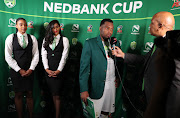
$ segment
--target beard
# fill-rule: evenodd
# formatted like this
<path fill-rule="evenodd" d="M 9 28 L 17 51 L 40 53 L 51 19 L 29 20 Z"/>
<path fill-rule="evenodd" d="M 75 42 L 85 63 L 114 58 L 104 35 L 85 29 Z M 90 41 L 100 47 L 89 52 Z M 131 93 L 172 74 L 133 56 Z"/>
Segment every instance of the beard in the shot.
<path fill-rule="evenodd" d="M 107 41 L 111 38 L 103 37 L 101 37 L 105 40 L 103 41 Z"/>

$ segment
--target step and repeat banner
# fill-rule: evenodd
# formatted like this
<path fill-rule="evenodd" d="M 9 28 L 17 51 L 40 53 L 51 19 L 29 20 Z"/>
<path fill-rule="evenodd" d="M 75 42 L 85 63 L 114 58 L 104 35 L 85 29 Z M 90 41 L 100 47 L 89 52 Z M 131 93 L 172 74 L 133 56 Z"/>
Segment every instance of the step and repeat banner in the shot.
<path fill-rule="evenodd" d="M 64 86 L 68 88 L 65 92 L 69 94 L 65 95 L 65 97 L 68 95 L 69 101 L 66 100 L 67 104 L 63 104 L 71 110 L 77 109 L 74 107 L 70 108 L 70 106 L 77 106 L 79 98 L 78 78 L 79 68 L 79 61 L 83 45 L 86 39 L 96 37 L 99 33 L 99 29 L 100 21 L 105 18 L 111 18 L 114 22 L 114 29 L 113 36 L 117 37 L 117 38 L 121 45 L 121 47 L 124 52 L 128 52 L 136 54 L 144 54 L 148 52 L 151 48 L 153 44 L 154 37 L 149 34 L 149 25 L 151 21 L 152 16 L 156 13 L 160 11 L 168 11 L 172 13 L 175 17 L 176 22 L 175 29 L 180 29 L 180 7 L 180 1 L 176 0 L 129 0 L 67 0 L 5 0 L 1 0 L 0 3 L 0 71 L 0 114 L 3 114 L 5 118 L 10 114 L 16 112 L 14 101 L 14 96 L 15 94 L 12 89 L 12 83 L 11 79 L 9 75 L 9 67 L 5 61 L 4 54 L 5 40 L 8 35 L 16 31 L 15 25 L 17 18 L 22 17 L 26 19 L 28 26 L 27 33 L 34 35 L 37 39 L 39 44 L 39 50 L 41 49 L 42 41 L 45 34 L 45 29 L 49 22 L 55 19 L 60 22 L 62 34 L 68 38 L 71 44 L 71 48 L 68 61 L 66 66 L 67 70 L 67 80 Z M 45 98 L 46 94 L 46 85 L 44 79 L 44 71 L 40 57 L 40 61 L 35 71 L 34 90 L 34 113 L 44 112 L 49 102 Z M 115 118 L 120 117 L 128 117 L 128 112 L 126 106 L 123 102 L 122 97 L 122 88 L 121 86 L 117 89 L 116 106 L 116 111 L 113 115 Z M 129 72 L 124 72 L 123 79 L 128 79 L 128 80 L 136 78 L 131 75 L 127 74 Z M 26 105 L 23 106 L 26 108 Z M 76 112 L 80 112 L 80 110 Z"/>

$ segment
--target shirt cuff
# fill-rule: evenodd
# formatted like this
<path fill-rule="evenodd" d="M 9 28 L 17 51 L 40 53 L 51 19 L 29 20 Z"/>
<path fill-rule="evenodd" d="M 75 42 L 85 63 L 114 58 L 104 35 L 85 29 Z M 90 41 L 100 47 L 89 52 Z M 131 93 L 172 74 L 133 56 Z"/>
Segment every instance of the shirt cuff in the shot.
<path fill-rule="evenodd" d="M 13 69 L 17 72 L 21 69 L 18 65 L 18 67 L 17 67 Z"/>

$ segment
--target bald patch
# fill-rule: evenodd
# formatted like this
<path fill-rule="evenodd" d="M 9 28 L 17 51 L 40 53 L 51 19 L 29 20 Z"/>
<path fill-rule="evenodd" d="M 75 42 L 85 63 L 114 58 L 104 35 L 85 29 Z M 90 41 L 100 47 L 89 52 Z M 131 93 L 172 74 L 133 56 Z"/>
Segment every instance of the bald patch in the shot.
<path fill-rule="evenodd" d="M 153 18 L 157 19 L 160 23 L 164 24 L 164 25 L 172 30 L 175 24 L 175 20 L 173 14 L 172 13 L 163 11 L 164 12 L 159 12 L 154 15 Z"/>

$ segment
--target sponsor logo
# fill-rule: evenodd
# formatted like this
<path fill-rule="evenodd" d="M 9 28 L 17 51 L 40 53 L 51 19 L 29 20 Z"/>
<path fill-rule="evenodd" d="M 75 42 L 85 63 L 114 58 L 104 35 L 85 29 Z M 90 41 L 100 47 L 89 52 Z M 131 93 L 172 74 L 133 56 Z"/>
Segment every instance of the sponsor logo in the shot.
<path fill-rule="evenodd" d="M 45 101 L 41 101 L 40 104 L 41 107 L 44 108 L 46 107 L 46 102 Z"/>
<path fill-rule="evenodd" d="M 75 45 L 77 44 L 78 39 L 77 38 L 73 38 L 72 40 L 72 44 Z"/>
<path fill-rule="evenodd" d="M 79 24 L 73 24 L 71 32 L 79 32 Z"/>
<path fill-rule="evenodd" d="M 9 8 L 13 8 L 16 4 L 16 0 L 4 0 L 5 5 Z"/>
<path fill-rule="evenodd" d="M 94 26 L 90 25 L 88 26 L 87 27 L 87 32 L 92 33 L 92 29 L 93 27 Z"/>
<path fill-rule="evenodd" d="M 135 50 L 137 45 L 138 44 L 134 41 L 130 43 L 130 48 L 133 50 Z"/>
<path fill-rule="evenodd" d="M 150 27 L 148 27 L 148 34 L 150 34 Z"/>
<path fill-rule="evenodd" d="M 16 92 L 12 91 L 10 92 L 9 93 L 9 98 L 13 99 L 15 97 L 15 93 Z"/>
<path fill-rule="evenodd" d="M 64 29 L 64 24 L 62 22 L 60 25 L 61 31 L 65 30 Z"/>
<path fill-rule="evenodd" d="M 7 86 L 12 86 L 13 85 L 12 82 L 11 77 L 8 78 Z"/>
<path fill-rule="evenodd" d="M 132 33 L 130 34 L 139 35 L 140 33 L 139 34 L 140 26 L 138 25 L 134 25 L 132 28 Z"/>
<path fill-rule="evenodd" d="M 8 105 L 8 112 L 15 112 L 16 111 L 15 104 L 11 104 L 13 105 Z"/>
<path fill-rule="evenodd" d="M 30 28 L 34 28 L 33 27 L 34 22 L 33 21 L 29 21 L 28 23 L 28 27 Z"/>
<path fill-rule="evenodd" d="M 16 19 L 11 18 L 9 19 L 9 23 L 8 27 L 16 27 Z"/>
<path fill-rule="evenodd" d="M 123 26 L 121 25 L 120 24 L 117 28 L 117 34 L 121 34 L 122 32 L 122 30 Z"/>
<path fill-rule="evenodd" d="M 151 49 L 154 43 L 152 42 L 147 42 L 145 45 L 145 50 L 142 51 L 146 52 L 149 52 Z"/>
<path fill-rule="evenodd" d="M 49 23 L 47 22 L 44 23 L 44 28 L 46 29 Z"/>
<path fill-rule="evenodd" d="M 180 9 L 180 0 L 172 0 L 173 3 L 171 11 L 172 10 Z"/>
<path fill-rule="evenodd" d="M 120 39 L 119 42 L 120 46 L 122 46 L 122 41 Z"/>

